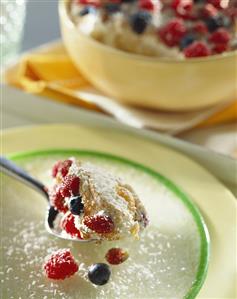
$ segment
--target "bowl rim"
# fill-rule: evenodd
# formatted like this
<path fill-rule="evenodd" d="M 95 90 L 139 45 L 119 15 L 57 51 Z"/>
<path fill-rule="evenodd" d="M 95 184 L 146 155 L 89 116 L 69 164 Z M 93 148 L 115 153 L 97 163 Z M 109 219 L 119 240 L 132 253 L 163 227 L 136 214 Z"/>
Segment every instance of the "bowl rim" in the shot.
<path fill-rule="evenodd" d="M 191 214 L 194 221 L 195 222 L 200 239 L 200 251 L 199 262 L 196 273 L 195 279 L 183 299 L 195 299 L 202 287 L 207 276 L 210 257 L 210 235 L 205 221 L 197 205 L 192 201 L 191 197 L 170 179 L 149 167 L 129 159 L 116 155 L 110 153 L 93 150 L 81 149 L 75 149 L 71 148 L 59 149 L 52 148 L 48 149 L 18 152 L 7 155 L 8 158 L 16 162 L 26 159 L 30 159 L 40 157 L 60 156 L 93 157 L 108 160 L 129 166 L 146 173 L 168 188 L 172 193 L 176 195 L 179 201 L 182 202 L 187 209 Z"/>
<path fill-rule="evenodd" d="M 151 57 L 139 54 L 135 54 L 131 53 L 115 48 L 109 46 L 99 42 L 85 34 L 78 29 L 70 18 L 67 11 L 67 7 L 66 7 L 71 0 L 59 0 L 59 15 L 63 22 L 66 21 L 68 26 L 69 26 L 73 29 L 81 36 L 86 40 L 95 46 L 107 51 L 124 57 L 131 60 L 137 60 L 142 62 L 155 63 L 176 64 L 199 63 L 206 63 L 214 61 L 225 60 L 231 58 L 237 57 L 237 50 L 231 51 L 223 54 L 219 54 L 206 57 L 199 58 L 179 59 L 164 57 Z"/>

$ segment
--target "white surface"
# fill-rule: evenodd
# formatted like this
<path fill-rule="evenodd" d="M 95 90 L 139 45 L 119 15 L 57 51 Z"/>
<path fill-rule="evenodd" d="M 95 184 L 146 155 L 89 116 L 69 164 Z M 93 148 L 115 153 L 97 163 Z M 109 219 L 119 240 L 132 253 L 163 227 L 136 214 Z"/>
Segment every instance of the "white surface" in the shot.
<path fill-rule="evenodd" d="M 1 86 L 2 118 L 2 128 L 48 123 L 78 123 L 103 127 L 110 127 L 135 134 L 144 136 L 147 138 L 158 141 L 159 143 L 167 145 L 190 156 L 203 165 L 209 170 L 213 172 L 216 176 L 227 184 L 231 188 L 234 193 L 237 193 L 236 181 L 237 161 L 226 156 L 211 152 L 202 147 L 196 146 L 190 143 L 184 142 L 176 138 L 171 137 L 151 131 L 135 129 L 125 125 L 120 124 L 114 120 L 110 118 L 97 113 L 87 111 L 67 105 L 54 102 L 41 97 L 37 97 L 12 88 L 7 86 Z"/>

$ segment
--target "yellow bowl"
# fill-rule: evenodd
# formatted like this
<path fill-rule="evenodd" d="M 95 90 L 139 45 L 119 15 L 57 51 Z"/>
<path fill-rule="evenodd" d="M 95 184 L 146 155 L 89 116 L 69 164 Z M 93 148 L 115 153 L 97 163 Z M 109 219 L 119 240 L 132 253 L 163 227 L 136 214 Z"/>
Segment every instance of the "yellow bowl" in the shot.
<path fill-rule="evenodd" d="M 152 58 L 124 52 L 102 44 L 85 35 L 79 31 L 69 18 L 66 6 L 69 0 L 61 0 L 59 6 L 60 19 L 62 36 L 66 47 L 73 61 L 83 74 L 95 87 L 117 100 L 125 103 L 143 107 L 154 108 L 177 111 L 194 110 L 214 105 L 221 102 L 235 99 L 237 95 L 237 51 L 232 52 L 207 58 L 197 58 L 180 61 L 175 61 L 170 59 Z"/>

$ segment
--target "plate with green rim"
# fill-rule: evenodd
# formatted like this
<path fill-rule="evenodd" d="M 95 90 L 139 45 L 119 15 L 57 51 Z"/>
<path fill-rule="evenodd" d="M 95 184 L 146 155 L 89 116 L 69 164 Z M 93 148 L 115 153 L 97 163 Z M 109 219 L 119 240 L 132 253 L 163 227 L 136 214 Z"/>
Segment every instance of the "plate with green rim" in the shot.
<path fill-rule="evenodd" d="M 108 128 L 97 128 L 89 126 L 65 125 L 44 125 L 41 126 L 13 129 L 3 132 L 3 153 L 8 154 L 25 151 L 46 150 L 50 148 L 79 148 L 83 150 L 97 151 L 109 153 L 126 158 L 147 166 L 155 171 L 160 173 L 172 181 L 191 198 L 201 211 L 209 230 L 211 242 L 211 251 L 208 274 L 197 298 L 235 298 L 235 288 L 236 274 L 235 270 L 236 238 L 235 234 L 237 205 L 234 196 L 218 180 L 202 167 L 187 157 L 169 148 L 152 141 L 131 134 Z M 66 136 L 66 145 L 65 139 L 61 136 Z"/>
<path fill-rule="evenodd" d="M 207 272 L 209 257 L 209 234 L 203 218 L 200 212 L 188 195 L 183 192 L 180 188 L 167 178 L 155 171 L 139 163 L 121 157 L 106 153 L 88 150 L 52 149 L 51 150 L 27 152 L 9 155 L 9 158 L 22 166 L 45 183 L 46 185 L 50 183 L 50 170 L 55 161 L 75 157 L 81 161 L 87 161 L 109 170 L 113 174 L 123 177 L 137 190 L 139 195 L 148 209 L 148 215 L 150 215 L 150 225 L 141 237 L 142 241 L 134 242 L 127 241 L 115 242 L 111 245 L 100 246 L 99 251 L 106 253 L 106 246 L 124 246 L 130 250 L 131 261 L 121 267 L 113 267 L 112 272 L 116 278 L 105 289 L 97 290 L 88 282 L 85 288 L 90 298 L 115 298 L 131 298 L 131 284 L 133 289 L 133 296 L 137 298 L 153 298 L 178 298 L 192 299 L 196 297 L 204 282 Z M 76 245 L 71 244 L 71 250 L 91 251 L 91 257 L 81 254 L 81 260 L 91 264 L 103 258 L 91 250 L 92 244 L 87 245 L 86 249 L 82 249 Z M 56 293 L 59 299 L 65 297 L 74 298 L 80 283 L 76 287 L 72 285 L 70 290 L 66 289 L 61 283 L 56 283 L 61 293 Z M 138 278 L 134 280 L 128 278 L 126 282 L 121 278 L 126 274 L 135 277 L 138 266 L 143 276 L 153 273 L 148 282 L 143 278 L 143 284 L 141 289 L 141 282 Z M 44 277 L 42 272 L 35 280 L 35 287 L 43 284 Z M 15 201 L 20 191 L 13 195 L 11 190 L 11 199 L 5 194 L 11 207 L 11 200 Z M 8 297 L 12 296 L 10 285 L 6 285 L 5 292 Z M 29 292 L 25 293 L 23 289 L 18 289 L 18 294 L 23 296 L 32 296 Z M 33 210 L 25 189 L 25 197 L 28 197 L 28 204 L 26 200 L 24 205 Z M 53 291 L 52 286 L 46 283 L 43 290 Z M 52 246 L 49 237 L 48 247 L 62 244 L 61 239 L 57 245 L 56 240 Z M 20 218 L 21 213 L 14 212 L 10 217 Z M 43 295 L 42 289 L 35 293 L 38 297 Z M 32 272 L 31 266 L 25 267 L 24 271 Z M 37 243 L 32 236 L 32 246 Z M 86 272 L 80 272 L 81 277 L 85 276 Z M 45 244 L 39 250 L 43 253 Z M 31 279 L 25 283 L 31 286 Z M 37 255 L 37 250 L 29 255 Z M 24 247 L 27 245 L 23 242 L 20 246 Z M 11 210 L 6 203 L 6 210 Z M 125 291 L 121 291 L 126 283 Z M 86 298 L 82 293 L 81 298 Z M 147 256 L 144 256 L 144 248 Z M 68 247 L 67 241 L 64 246 Z M 17 243 L 14 250 L 17 250 Z M 144 187 L 140 187 L 143 182 Z M 157 210 L 153 214 L 152 210 Z M 9 279 L 11 281 L 11 274 Z"/>

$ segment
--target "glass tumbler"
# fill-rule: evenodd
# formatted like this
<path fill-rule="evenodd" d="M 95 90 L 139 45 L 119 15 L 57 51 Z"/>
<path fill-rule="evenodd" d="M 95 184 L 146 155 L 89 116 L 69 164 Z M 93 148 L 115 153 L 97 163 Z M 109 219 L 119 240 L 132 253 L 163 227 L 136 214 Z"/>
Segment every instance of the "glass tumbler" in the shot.
<path fill-rule="evenodd" d="M 20 50 L 23 32 L 26 8 L 26 0 L 0 0 L 0 37 L 1 59 L 1 67 L 5 65 L 16 57 Z"/>

